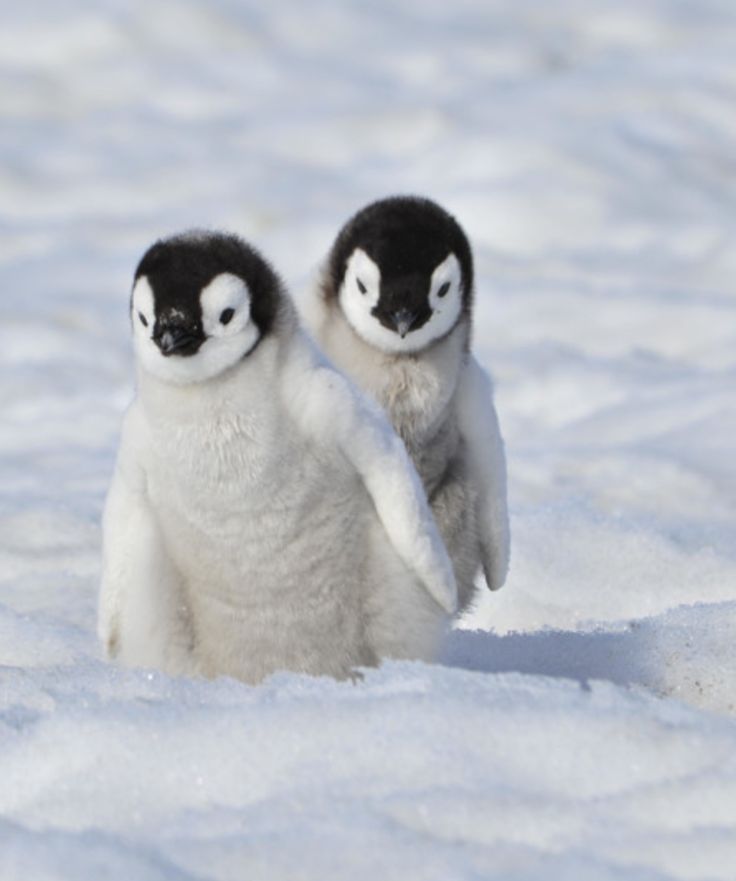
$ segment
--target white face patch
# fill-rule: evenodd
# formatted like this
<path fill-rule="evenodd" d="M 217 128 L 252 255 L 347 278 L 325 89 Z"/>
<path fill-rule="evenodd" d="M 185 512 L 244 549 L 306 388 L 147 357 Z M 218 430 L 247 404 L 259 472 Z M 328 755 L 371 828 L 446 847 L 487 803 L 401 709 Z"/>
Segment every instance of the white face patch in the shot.
<path fill-rule="evenodd" d="M 260 334 L 258 327 L 250 320 L 250 293 L 243 279 L 229 273 L 221 273 L 200 291 L 202 326 L 206 338 L 196 353 L 185 356 L 174 354 L 164 356 L 153 338 L 155 322 L 154 293 L 146 276 L 139 278 L 134 287 L 132 299 L 132 313 L 134 333 L 134 346 L 137 357 L 146 370 L 164 381 L 180 384 L 204 381 L 215 376 L 237 363 L 255 346 Z M 175 317 L 176 310 L 170 310 L 168 317 Z"/>
<path fill-rule="evenodd" d="M 250 296 L 247 286 L 241 278 L 230 273 L 220 273 L 200 292 L 203 330 L 208 337 L 226 337 L 239 333 L 250 323 Z"/>
<path fill-rule="evenodd" d="M 446 334 L 454 327 L 462 311 L 462 274 L 459 262 L 453 253 L 435 268 L 430 281 L 429 296 L 430 317 L 422 326 L 409 331 L 403 339 L 399 333 L 384 326 L 371 312 L 380 299 L 381 272 L 376 263 L 361 249 L 357 248 L 348 259 L 344 278 L 339 293 L 340 305 L 349 323 L 360 337 L 370 344 L 383 351 L 393 353 L 410 353 L 419 351 Z"/>
<path fill-rule="evenodd" d="M 133 291 L 131 305 L 134 344 L 137 354 L 149 344 L 156 348 L 152 338 L 155 322 L 154 295 L 147 278 L 143 276 L 136 281 Z"/>
<path fill-rule="evenodd" d="M 348 321 L 360 336 L 368 342 L 380 347 L 380 343 L 370 336 L 374 330 L 374 325 L 381 331 L 389 333 L 370 312 L 379 301 L 381 275 L 379 267 L 363 250 L 358 248 L 352 254 L 348 260 L 342 285 L 339 292 L 339 302 Z"/>

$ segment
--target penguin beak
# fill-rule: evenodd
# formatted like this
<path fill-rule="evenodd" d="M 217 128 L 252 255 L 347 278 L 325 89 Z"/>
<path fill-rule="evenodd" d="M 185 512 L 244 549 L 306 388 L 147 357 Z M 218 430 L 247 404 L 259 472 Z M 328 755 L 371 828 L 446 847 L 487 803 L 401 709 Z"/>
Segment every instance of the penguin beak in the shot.
<path fill-rule="evenodd" d="M 201 338 L 184 327 L 176 326 L 167 326 L 155 334 L 153 338 L 164 356 L 167 356 L 178 353 L 184 355 L 194 354 L 199 348 L 202 342 Z"/>
<path fill-rule="evenodd" d="M 399 335 L 403 339 L 410 330 L 417 316 L 416 314 L 406 309 L 400 309 L 393 313 L 393 322 Z"/>

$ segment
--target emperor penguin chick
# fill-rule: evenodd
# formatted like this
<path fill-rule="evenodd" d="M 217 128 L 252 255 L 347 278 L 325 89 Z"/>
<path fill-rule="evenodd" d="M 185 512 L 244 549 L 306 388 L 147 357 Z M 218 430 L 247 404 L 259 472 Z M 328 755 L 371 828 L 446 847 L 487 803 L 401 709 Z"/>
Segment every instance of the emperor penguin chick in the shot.
<path fill-rule="evenodd" d="M 230 675 L 252 683 L 279 669 L 348 678 L 356 667 L 377 664 L 383 656 L 431 659 L 457 599 L 453 572 L 417 475 L 403 445 L 382 412 L 326 361 L 299 325 L 292 303 L 275 273 L 257 252 L 233 235 L 192 232 L 153 244 L 138 265 L 130 303 L 137 368 L 137 396 L 125 416 L 118 459 L 103 519 L 103 575 L 99 606 L 99 635 L 109 655 L 131 665 L 157 667 L 174 674 Z"/>
<path fill-rule="evenodd" d="M 437 522 L 453 562 L 462 609 L 473 599 L 476 575 L 481 567 L 490 590 L 501 587 L 507 575 L 509 548 L 505 457 L 490 379 L 470 352 L 473 287 L 473 260 L 468 240 L 456 220 L 431 200 L 412 197 L 391 197 L 370 204 L 350 219 L 337 236 L 308 309 L 308 321 L 317 340 L 331 360 L 383 406 L 406 445 L 421 476 Z"/>

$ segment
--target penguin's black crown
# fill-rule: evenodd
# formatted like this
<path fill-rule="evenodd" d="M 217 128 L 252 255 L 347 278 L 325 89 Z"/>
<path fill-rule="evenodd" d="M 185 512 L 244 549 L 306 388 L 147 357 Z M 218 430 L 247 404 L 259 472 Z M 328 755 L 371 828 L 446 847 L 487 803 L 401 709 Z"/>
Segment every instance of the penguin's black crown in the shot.
<path fill-rule="evenodd" d="M 283 286 L 278 276 L 267 261 L 254 248 L 233 234 L 195 230 L 157 241 L 145 252 L 135 272 L 135 282 L 146 276 L 154 295 L 156 322 L 163 327 L 182 327 L 195 339 L 203 337 L 200 292 L 218 275 L 229 273 L 241 279 L 246 284 L 251 297 L 250 310 L 251 320 L 257 325 L 261 338 L 270 331 L 277 312 Z"/>
<path fill-rule="evenodd" d="M 462 228 L 452 215 L 430 199 L 413 196 L 393 196 L 373 202 L 356 213 L 340 231 L 328 257 L 328 270 L 331 293 L 336 296 L 344 277 L 348 260 L 357 247 L 361 249 L 380 267 L 382 279 L 389 281 L 396 279 L 417 279 L 428 280 L 434 270 L 450 253 L 454 253 L 461 267 L 463 286 L 463 301 L 465 309 L 469 309 L 473 287 L 473 261 L 469 242 Z"/>

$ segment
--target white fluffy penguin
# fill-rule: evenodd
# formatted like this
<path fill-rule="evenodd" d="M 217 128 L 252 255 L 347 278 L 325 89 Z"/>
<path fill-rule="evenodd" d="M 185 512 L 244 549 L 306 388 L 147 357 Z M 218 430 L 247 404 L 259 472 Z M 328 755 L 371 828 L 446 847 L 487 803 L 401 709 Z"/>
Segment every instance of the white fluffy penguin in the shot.
<path fill-rule="evenodd" d="M 326 361 L 300 327 L 292 303 L 272 269 L 254 250 L 233 235 L 193 232 L 154 244 L 138 265 L 131 301 L 138 394 L 125 417 L 117 463 L 104 514 L 103 576 L 99 608 L 99 635 L 109 655 L 131 665 L 157 667 L 172 673 L 233 676 L 253 683 L 279 669 L 346 677 L 357 667 L 377 664 L 382 657 L 431 658 L 457 598 L 452 569 L 410 458 L 382 412 Z"/>
<path fill-rule="evenodd" d="M 423 198 L 395 197 L 375 202 L 357 213 L 341 230 L 326 261 L 315 295 L 308 305 L 308 322 L 328 357 L 385 408 L 416 464 L 454 566 L 461 608 L 467 607 L 473 597 L 475 577 L 482 567 L 489 589 L 501 588 L 507 574 L 509 551 L 505 456 L 489 378 L 470 352 L 473 266 L 469 242 L 456 220 L 434 202 Z"/>

